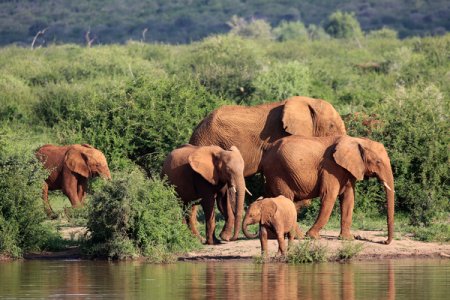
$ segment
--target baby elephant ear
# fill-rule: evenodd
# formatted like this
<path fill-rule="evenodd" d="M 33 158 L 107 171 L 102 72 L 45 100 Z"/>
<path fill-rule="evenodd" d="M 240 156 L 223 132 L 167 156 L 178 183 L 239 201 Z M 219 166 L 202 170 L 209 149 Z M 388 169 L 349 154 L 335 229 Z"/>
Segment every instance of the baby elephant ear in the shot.
<path fill-rule="evenodd" d="M 84 153 L 83 153 L 77 148 L 73 148 L 69 150 L 68 150 L 65 157 L 65 163 L 70 170 L 84 177 L 88 178 L 90 175 L 90 171 L 87 164 L 86 160 L 87 158 Z"/>
<path fill-rule="evenodd" d="M 218 169 L 216 165 L 216 156 L 221 150 L 221 148 L 217 146 L 208 146 L 204 147 L 200 147 L 189 155 L 188 160 L 190 165 L 193 170 L 199 174 L 206 180 L 212 184 L 216 186 L 219 182 L 219 176 Z"/>
<path fill-rule="evenodd" d="M 276 206 L 275 202 L 269 200 L 268 202 L 262 203 L 261 210 L 261 224 L 267 224 L 271 222 L 277 210 L 277 206 Z"/>
<path fill-rule="evenodd" d="M 365 168 L 365 164 L 363 159 L 364 151 L 363 147 L 354 139 L 350 137 L 342 137 L 338 142 L 335 149 L 333 156 L 337 164 L 344 168 L 352 174 L 357 180 L 361 180 L 364 178 Z"/>

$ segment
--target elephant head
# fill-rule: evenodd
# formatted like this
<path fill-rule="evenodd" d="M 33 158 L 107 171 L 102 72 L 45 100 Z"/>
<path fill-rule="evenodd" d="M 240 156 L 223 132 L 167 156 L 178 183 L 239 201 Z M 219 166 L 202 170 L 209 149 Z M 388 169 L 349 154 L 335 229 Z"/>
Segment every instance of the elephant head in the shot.
<path fill-rule="evenodd" d="M 338 113 L 331 104 L 323 100 L 297 96 L 285 100 L 282 117 L 282 121 L 284 130 L 292 135 L 313 136 L 333 136 L 346 134 L 345 124 Z"/>
<path fill-rule="evenodd" d="M 246 186 L 245 188 L 244 169 L 244 162 L 240 152 L 237 147 L 233 146 L 228 150 L 224 150 L 217 146 L 208 146 L 204 147 L 200 147 L 189 155 L 189 163 L 192 169 L 199 174 L 206 180 L 213 185 L 218 185 L 224 182 L 227 186 L 227 197 L 230 202 L 232 208 L 235 215 L 234 233 L 231 240 L 236 240 L 239 234 L 243 210 Z"/>
<path fill-rule="evenodd" d="M 261 200 L 261 198 L 251 204 L 248 209 L 246 213 L 245 217 L 243 221 L 242 227 L 244 234 L 247 238 L 256 238 L 258 235 L 258 233 L 253 234 L 247 231 L 247 226 L 249 225 L 258 223 L 262 225 L 270 223 L 277 210 L 277 205 L 270 199 Z"/>
<path fill-rule="evenodd" d="M 100 176 L 107 179 L 111 179 L 111 175 L 108 166 L 107 161 L 103 153 L 99 150 L 87 144 L 81 145 L 74 145 L 66 152 L 65 159 L 65 164 L 71 171 L 80 175 L 86 178 Z"/>
<path fill-rule="evenodd" d="M 376 177 L 384 185 L 386 197 L 387 207 L 388 238 L 385 243 L 388 244 L 392 241 L 394 232 L 394 180 L 389 157 L 385 148 L 382 144 L 371 140 L 359 138 L 354 138 L 346 136 L 340 138 L 335 148 L 333 155 L 335 162 L 354 176 L 357 180 L 361 180 L 365 177 Z"/>

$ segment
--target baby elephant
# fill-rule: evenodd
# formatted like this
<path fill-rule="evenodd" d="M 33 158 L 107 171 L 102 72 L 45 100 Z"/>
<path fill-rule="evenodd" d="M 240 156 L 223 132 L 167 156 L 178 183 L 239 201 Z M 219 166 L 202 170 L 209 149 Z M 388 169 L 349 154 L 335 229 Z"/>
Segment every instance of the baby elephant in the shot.
<path fill-rule="evenodd" d="M 286 255 L 286 247 L 284 239 L 286 233 L 287 234 L 290 242 L 296 237 L 294 236 L 303 237 L 297 222 L 297 212 L 293 201 L 283 196 L 279 196 L 275 198 L 260 198 L 250 205 L 243 221 L 242 228 L 244 233 L 247 238 L 255 238 L 258 234 L 252 234 L 248 232 L 247 227 L 249 225 L 259 223 L 260 238 L 262 255 L 267 256 L 267 239 L 271 237 L 271 235 L 275 235 L 278 241 L 279 247 L 278 256 L 279 254 Z"/>

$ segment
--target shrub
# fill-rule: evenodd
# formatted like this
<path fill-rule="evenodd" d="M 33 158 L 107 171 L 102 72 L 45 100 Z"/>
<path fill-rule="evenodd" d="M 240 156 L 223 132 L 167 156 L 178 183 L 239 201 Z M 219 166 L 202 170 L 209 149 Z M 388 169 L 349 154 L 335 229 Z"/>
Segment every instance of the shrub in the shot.
<path fill-rule="evenodd" d="M 271 25 L 264 20 L 258 19 L 253 19 L 249 22 L 242 18 L 236 17 L 238 16 L 233 16 L 227 24 L 231 27 L 230 34 L 239 36 L 245 38 L 257 39 L 262 40 L 272 40 Z"/>
<path fill-rule="evenodd" d="M 285 63 L 275 63 L 265 72 L 261 72 L 254 80 L 253 84 L 255 91 L 252 98 L 252 104 L 267 102 L 279 101 L 287 98 L 291 96 L 302 95 L 309 95 L 310 83 L 310 76 L 309 68 L 303 64 L 297 61 L 293 61 Z"/>
<path fill-rule="evenodd" d="M 353 13 L 349 13 L 338 11 L 336 11 L 329 16 L 327 21 L 324 26 L 325 31 L 331 36 L 335 38 L 357 38 L 362 36 L 362 31 L 359 23 Z"/>
<path fill-rule="evenodd" d="M 182 223 L 183 213 L 173 188 L 168 186 L 165 182 L 156 179 L 152 180 L 146 178 L 142 172 L 137 169 L 114 174 L 112 181 L 106 182 L 93 193 L 89 204 L 88 229 L 91 235 L 85 247 L 85 252 L 92 256 L 99 256 L 117 259 L 123 259 L 140 255 L 154 261 L 167 261 L 177 253 L 188 251 L 199 246 L 197 239 L 191 234 L 186 225 Z"/>
<path fill-rule="evenodd" d="M 341 248 L 339 249 L 338 250 L 336 255 L 338 260 L 349 260 L 356 256 L 357 255 L 363 250 L 365 244 L 348 241 L 344 241 Z"/>
<path fill-rule="evenodd" d="M 303 42 L 308 40 L 308 33 L 303 23 L 298 21 L 296 22 L 290 22 L 282 21 L 278 26 L 273 29 L 273 33 L 275 37 L 275 39 L 279 41 L 296 40 L 300 42 Z"/>
<path fill-rule="evenodd" d="M 261 55 L 258 47 L 252 40 L 245 40 L 237 36 L 229 35 L 227 36 L 216 36 L 208 38 L 203 41 L 192 46 L 190 53 L 186 56 L 182 62 L 184 65 L 183 69 L 187 70 L 191 69 L 193 74 L 205 88 L 213 94 L 239 102 L 251 96 L 252 90 L 251 83 L 261 67 Z"/>
<path fill-rule="evenodd" d="M 320 262 L 326 262 L 329 255 L 329 249 L 324 245 L 320 245 L 317 241 L 305 240 L 307 241 L 300 242 L 289 250 L 286 257 L 286 262 L 293 264 L 311 263 Z"/>
<path fill-rule="evenodd" d="M 398 35 L 397 31 L 394 30 L 387 27 L 383 27 L 383 28 L 376 30 L 370 31 L 367 35 L 368 38 L 373 39 L 397 39 Z"/>
<path fill-rule="evenodd" d="M 0 254 L 5 254 L 14 257 L 21 257 L 25 252 L 39 250 L 45 248 L 49 241 L 55 237 L 55 233 L 51 231 L 49 227 L 44 225 L 45 216 L 41 198 L 42 192 L 42 185 L 48 174 L 42 167 L 41 163 L 35 158 L 32 152 L 25 151 L 12 144 L 7 144 L 5 136 L 0 131 L 0 242 Z"/>

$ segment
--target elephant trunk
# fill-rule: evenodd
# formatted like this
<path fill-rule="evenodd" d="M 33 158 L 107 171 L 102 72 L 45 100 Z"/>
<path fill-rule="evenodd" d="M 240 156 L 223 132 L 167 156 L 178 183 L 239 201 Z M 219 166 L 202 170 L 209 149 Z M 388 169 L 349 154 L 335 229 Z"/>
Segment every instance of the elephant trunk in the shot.
<path fill-rule="evenodd" d="M 254 233 L 255 234 L 250 233 L 247 229 L 247 226 L 250 224 L 252 224 L 247 216 L 244 219 L 242 226 L 242 228 L 244 235 L 248 238 L 253 239 L 257 237 L 258 236 L 258 232 Z"/>
<path fill-rule="evenodd" d="M 245 180 L 243 176 L 241 176 L 243 177 L 238 179 L 236 183 L 237 189 L 236 187 L 235 202 L 235 206 L 233 207 L 235 216 L 234 231 L 233 238 L 232 236 L 231 240 L 237 240 L 241 227 L 244 208 L 245 192 L 246 191 Z"/>
<path fill-rule="evenodd" d="M 394 198 L 394 182 L 392 174 L 391 174 L 389 179 L 385 181 L 383 181 L 384 186 L 386 195 L 387 207 L 387 217 L 388 233 L 388 237 L 386 241 L 385 240 L 385 244 L 390 244 L 394 236 L 394 205 L 395 207 Z"/>

